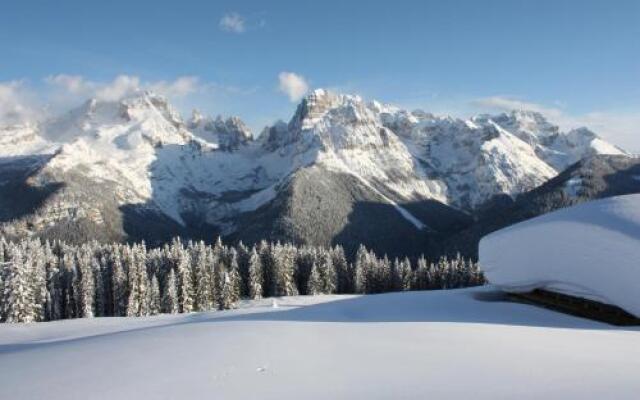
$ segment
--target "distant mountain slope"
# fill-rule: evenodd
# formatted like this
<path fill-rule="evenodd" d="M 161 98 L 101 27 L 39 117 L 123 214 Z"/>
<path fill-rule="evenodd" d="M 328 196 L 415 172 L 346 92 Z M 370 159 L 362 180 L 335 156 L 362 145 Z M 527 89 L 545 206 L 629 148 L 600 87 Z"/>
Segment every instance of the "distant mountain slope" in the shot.
<path fill-rule="evenodd" d="M 210 239 L 217 235 L 250 241 L 266 238 L 317 244 L 341 243 L 351 248 L 362 242 L 392 254 L 428 253 L 434 236 L 445 236 L 468 226 L 485 204 L 498 196 L 514 197 L 548 181 L 577 159 L 598 154 L 625 154 L 584 128 L 565 133 L 536 113 L 520 111 L 494 116 L 483 115 L 467 120 L 439 117 L 420 111 L 411 112 L 355 96 L 336 94 L 318 89 L 301 101 L 289 123 L 277 122 L 255 138 L 239 118 L 205 117 L 197 112 L 186 122 L 164 97 L 142 91 L 116 101 L 89 100 L 76 109 L 48 121 L 3 127 L 0 142 L 0 184 L 0 232 L 16 236 L 35 235 L 73 239 L 96 238 L 102 240 L 146 239 L 150 244 L 160 243 L 175 234 Z"/>
<path fill-rule="evenodd" d="M 522 194 L 514 201 L 504 198 L 498 198 L 480 211 L 476 222 L 469 228 L 442 239 L 443 251 L 453 254 L 458 251 L 466 255 L 477 256 L 478 242 L 484 235 L 516 223 L 562 208 L 581 203 L 589 200 L 636 193 L 640 193 L 640 158 L 635 157 L 598 155 L 586 158 L 576 163 L 560 174 L 539 187 Z"/>
<path fill-rule="evenodd" d="M 266 237 L 277 240 L 324 245 L 344 244 L 347 254 L 353 255 L 360 243 L 392 256 L 415 255 L 426 252 L 429 246 L 430 233 L 441 232 L 469 225 L 472 220 L 467 214 L 434 200 L 412 203 L 396 203 L 352 175 L 328 170 L 320 166 L 311 166 L 299 170 L 278 190 L 278 194 L 273 200 L 254 211 L 243 215 L 238 220 L 239 228 L 233 236 L 252 243 Z"/>

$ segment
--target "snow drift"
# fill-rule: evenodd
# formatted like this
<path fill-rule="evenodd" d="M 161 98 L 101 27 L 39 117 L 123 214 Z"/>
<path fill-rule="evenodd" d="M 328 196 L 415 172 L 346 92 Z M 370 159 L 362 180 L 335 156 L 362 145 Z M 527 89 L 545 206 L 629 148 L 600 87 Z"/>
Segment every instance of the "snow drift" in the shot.
<path fill-rule="evenodd" d="M 522 304 L 491 300 L 493 288 L 481 287 L 471 289 L 391 293 L 367 296 L 297 296 L 278 298 L 278 308 L 272 308 L 272 298 L 242 301 L 238 310 L 133 318 L 102 318 L 69 320 L 38 324 L 0 324 L 0 399 L 275 399 L 597 399 L 601 398 L 636 399 L 640 388 L 640 330 L 622 329 Z"/>
<path fill-rule="evenodd" d="M 516 292 L 526 292 L 536 289 L 543 289 L 580 297 L 618 306 L 636 316 L 640 316 L 640 236 L 640 195 L 627 195 L 600 200 L 561 210 L 500 230 L 483 238 L 480 243 L 479 256 L 480 264 L 490 282 L 507 291 Z"/>

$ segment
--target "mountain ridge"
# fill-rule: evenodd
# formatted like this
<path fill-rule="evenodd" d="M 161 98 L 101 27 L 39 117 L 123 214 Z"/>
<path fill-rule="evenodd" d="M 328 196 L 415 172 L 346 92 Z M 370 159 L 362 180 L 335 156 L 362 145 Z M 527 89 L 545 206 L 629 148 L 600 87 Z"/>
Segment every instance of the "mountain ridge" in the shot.
<path fill-rule="evenodd" d="M 43 189 L 53 184 L 61 193 L 54 202 L 45 199 L 37 208 L 43 215 L 66 215 L 62 218 L 46 218 L 48 226 L 75 219 L 74 215 L 90 215 L 96 227 L 104 223 L 104 212 L 119 220 L 111 237 L 127 239 L 125 209 L 156 216 L 169 232 L 183 233 L 195 230 L 243 239 L 249 214 L 266 218 L 257 225 L 268 227 L 284 219 L 303 219 L 304 212 L 267 217 L 274 201 L 287 202 L 284 193 L 295 193 L 299 184 L 310 197 L 331 199 L 307 183 L 309 170 L 319 183 L 323 174 L 337 180 L 326 186 L 345 193 L 335 195 L 347 203 L 332 205 L 326 215 L 339 215 L 340 224 L 328 230 L 321 239 L 300 231 L 281 235 L 283 240 L 333 243 L 341 230 L 351 229 L 348 215 L 361 203 L 383 204 L 412 227 L 401 235 L 449 231 L 436 214 L 451 215 L 450 226 L 459 226 L 463 213 L 471 217 L 484 203 L 501 194 L 513 197 L 543 184 L 577 160 L 597 154 L 626 154 L 585 128 L 564 133 L 538 113 L 515 111 L 494 116 L 481 115 L 465 120 L 437 116 L 421 111 L 410 111 L 353 96 L 317 89 L 302 99 L 289 123 L 279 122 L 267 128 L 256 138 L 239 118 L 207 117 L 196 112 L 186 121 L 165 98 L 145 90 L 117 101 L 90 100 L 64 115 L 42 123 L 4 128 L 0 167 L 9 170 L 14 163 L 11 157 L 44 154 L 41 166 L 24 181 L 10 184 Z M 5 218 L 2 228 L 20 235 L 42 234 L 43 226 L 25 222 L 23 229 L 14 229 L 18 224 Z M 85 196 L 88 186 L 109 192 L 109 206 L 94 206 L 107 201 L 96 195 Z M 64 203 L 68 212 L 48 212 Z M 269 233 L 253 230 L 255 239 Z M 294 221 L 291 225 L 302 229 L 302 225 Z M 336 183 L 347 179 L 349 186 Z M 358 197 L 350 194 L 355 186 Z"/>

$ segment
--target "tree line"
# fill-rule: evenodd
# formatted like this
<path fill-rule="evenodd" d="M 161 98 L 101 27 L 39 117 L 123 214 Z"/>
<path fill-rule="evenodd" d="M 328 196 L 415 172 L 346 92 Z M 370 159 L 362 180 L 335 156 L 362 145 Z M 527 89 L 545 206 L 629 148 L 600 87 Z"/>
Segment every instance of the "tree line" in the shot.
<path fill-rule="evenodd" d="M 262 242 L 250 247 L 240 243 L 234 246 L 224 245 L 219 238 L 212 246 L 201 242 L 184 242 L 177 238 L 162 247 L 148 249 L 144 242 L 132 244 L 90 242 L 80 245 L 70 245 L 60 241 L 53 242 L 29 239 L 13 242 L 0 237 L 0 322 L 27 322 L 110 316 L 143 316 L 164 313 L 182 313 L 233 308 L 239 300 L 276 296 L 361 293 L 366 294 L 392 291 L 446 289 L 480 285 L 486 282 L 476 263 L 461 257 L 443 258 L 431 263 L 421 256 L 413 264 L 408 258 L 391 260 L 385 256 L 381 258 L 361 245 L 352 263 L 348 261 L 341 245 L 331 248 Z"/>

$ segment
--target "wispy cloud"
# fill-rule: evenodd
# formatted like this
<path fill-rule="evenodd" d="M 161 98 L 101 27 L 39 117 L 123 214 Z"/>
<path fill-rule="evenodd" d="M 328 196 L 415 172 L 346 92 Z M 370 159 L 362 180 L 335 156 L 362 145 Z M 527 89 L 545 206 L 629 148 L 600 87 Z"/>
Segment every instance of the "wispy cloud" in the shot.
<path fill-rule="evenodd" d="M 473 103 L 477 106 L 483 108 L 502 110 L 524 110 L 538 112 L 550 118 L 554 118 L 563 115 L 562 111 L 559 108 L 549 107 L 543 105 L 514 98 L 502 96 L 492 96 L 474 100 Z"/>
<path fill-rule="evenodd" d="M 23 122 L 24 120 L 31 119 L 36 115 L 36 103 L 33 91 L 29 87 L 26 81 L 22 80 L 11 80 L 13 81 L 0 82 L 0 122 L 7 124 L 11 124 Z"/>
<path fill-rule="evenodd" d="M 86 99 L 93 98 L 106 101 L 116 101 L 142 90 L 150 90 L 169 98 L 172 102 L 176 101 L 180 104 L 192 104 L 194 99 L 198 98 L 208 104 L 217 95 L 223 92 L 228 96 L 232 89 L 227 90 L 226 86 L 208 82 L 203 82 L 196 76 L 180 76 L 173 80 L 144 81 L 140 77 L 132 75 L 119 75 L 109 81 L 93 81 L 79 75 L 61 74 L 48 76 L 42 80 L 42 85 L 25 80 L 19 80 L 0 82 L 0 124 L 10 124 L 17 123 L 27 120 L 38 120 L 46 117 L 77 106 Z M 241 88 L 232 88 L 235 92 L 240 93 Z"/>
<path fill-rule="evenodd" d="M 245 18 L 236 12 L 235 12 L 225 14 L 220 20 L 219 23 L 219 28 L 224 31 L 239 34 L 246 32 L 246 23 Z"/>
<path fill-rule="evenodd" d="M 279 91 L 287 95 L 291 102 L 296 102 L 302 98 L 309 90 L 309 86 L 305 78 L 302 76 L 292 72 L 281 72 L 278 77 L 279 81 Z"/>
<path fill-rule="evenodd" d="M 81 76 L 61 74 L 47 77 L 44 81 L 48 85 L 55 95 L 62 96 L 66 95 L 90 97 L 94 97 L 101 100 L 116 101 L 139 90 L 150 90 L 159 94 L 172 98 L 176 98 L 183 97 L 208 86 L 200 83 L 199 77 L 191 76 L 182 76 L 170 81 L 165 80 L 144 82 L 137 76 L 127 75 L 119 75 L 109 82 L 102 82 L 87 80 Z"/>
<path fill-rule="evenodd" d="M 474 100 L 473 105 L 479 108 L 491 111 L 526 110 L 540 112 L 552 122 L 564 129 L 571 129 L 585 126 L 599 134 L 605 139 L 631 152 L 640 153 L 640 113 L 615 110 L 601 110 L 584 113 L 571 113 L 558 106 L 550 106 L 506 96 L 493 96 Z"/>

